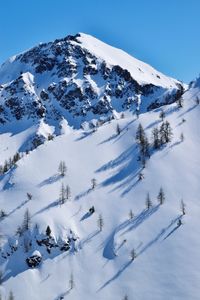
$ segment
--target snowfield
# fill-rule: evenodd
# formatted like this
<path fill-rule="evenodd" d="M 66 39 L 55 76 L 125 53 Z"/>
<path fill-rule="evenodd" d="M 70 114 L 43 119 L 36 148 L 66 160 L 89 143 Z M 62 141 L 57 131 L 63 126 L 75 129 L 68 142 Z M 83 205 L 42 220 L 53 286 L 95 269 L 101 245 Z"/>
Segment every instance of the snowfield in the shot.
<path fill-rule="evenodd" d="M 0 222 L 2 254 L 10 251 L 7 241 L 16 242 L 16 231 L 18 226 L 22 224 L 27 207 L 31 216 L 31 233 L 32 245 L 26 254 L 20 243 L 17 250 L 6 258 L 0 257 L 3 276 L 0 289 L 3 299 L 7 299 L 9 291 L 13 291 L 15 299 L 46 300 L 68 299 L 73 300 L 91 299 L 106 300 L 122 299 L 127 295 L 128 299 L 147 300 L 199 300 L 200 264 L 199 260 L 200 246 L 199 233 L 200 221 L 199 186 L 200 168 L 199 148 L 200 142 L 199 128 L 200 105 L 195 104 L 196 97 L 200 96 L 199 86 L 194 86 L 184 94 L 184 108 L 178 108 L 176 103 L 162 107 L 173 130 L 173 140 L 159 150 L 154 150 L 143 171 L 144 179 L 138 181 L 138 175 L 141 170 L 141 164 L 138 160 L 138 147 L 135 140 L 135 133 L 140 122 L 150 140 L 152 128 L 161 124 L 159 116 L 161 109 L 154 110 L 140 115 L 138 120 L 131 112 L 125 112 L 125 118 L 104 123 L 96 130 L 74 130 L 65 123 L 63 133 L 52 140 L 45 143 L 21 158 L 14 167 L 1 177 L 0 186 L 0 206 L 7 214 Z M 32 125 L 23 124 L 25 129 L 17 131 L 11 136 L 8 131 L 0 135 L 1 143 L 1 162 L 10 157 L 24 145 L 24 141 L 32 132 Z M 77 238 L 70 250 L 62 252 L 58 248 L 52 249 L 49 255 L 44 246 L 37 245 L 35 236 L 45 234 L 47 225 L 50 226 L 54 239 L 59 243 L 59 239 L 65 240 L 72 232 Z M 28 268 L 25 259 L 37 251 L 43 256 L 42 263 L 36 268 Z M 61 183 L 67 184 L 71 191 L 70 199 L 60 206 L 58 202 Z M 163 187 L 166 199 L 163 205 L 158 204 L 157 197 L 160 187 Z M 64 178 L 58 174 L 59 161 L 65 161 L 67 168 Z M 145 201 L 148 191 L 154 205 L 148 210 L 146 208 Z M 182 198 L 186 206 L 186 214 L 182 216 L 180 204 Z M 97 223 L 100 213 L 103 219 L 103 229 L 99 230 Z M 96 178 L 97 186 L 91 190 L 91 178 Z M 39 130 L 44 133 L 50 129 L 41 124 Z M 132 261 L 130 254 L 134 248 L 137 257 Z M 70 290 L 70 279 L 73 274 L 74 287 Z M 116 135 L 116 125 L 120 125 L 121 133 Z M 96 211 L 92 214 L 87 213 L 93 205 Z M 33 195 L 31 200 L 27 201 L 27 192 Z M 132 219 L 128 215 L 131 208 L 134 215 Z M 183 225 L 176 224 L 180 218 Z M 179 139 L 182 132 L 185 140 Z"/>
<path fill-rule="evenodd" d="M 32 300 L 118 300 L 199 300 L 200 264 L 200 242 L 199 238 L 200 218 L 199 186 L 200 170 L 199 148 L 200 144 L 200 78 L 188 86 L 157 71 L 150 66 L 88 35 L 82 33 L 47 43 L 43 43 L 8 60 L 0 68 L 0 299 L 11 300 L 12 292 L 15 300 L 27 299 Z M 152 130 L 159 127 L 168 120 L 173 134 L 170 142 L 162 142 L 160 149 L 153 149 Z M 145 131 L 146 138 L 136 139 L 139 123 Z M 165 199 L 163 204 L 159 203 L 157 196 L 162 187 Z M 142 140 L 146 148 L 142 155 Z"/>

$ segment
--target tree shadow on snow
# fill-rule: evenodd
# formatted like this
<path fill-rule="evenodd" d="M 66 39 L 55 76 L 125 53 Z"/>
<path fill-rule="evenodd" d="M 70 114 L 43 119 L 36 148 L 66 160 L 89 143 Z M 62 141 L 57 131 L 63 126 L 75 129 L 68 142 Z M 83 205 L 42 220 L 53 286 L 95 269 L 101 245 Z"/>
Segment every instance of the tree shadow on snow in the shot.
<path fill-rule="evenodd" d="M 32 217 L 33 217 L 39 214 L 44 212 L 49 209 L 53 208 L 59 205 L 59 201 L 57 200 L 56 200 L 52 202 L 48 205 L 44 207 L 40 210 L 33 214 Z"/>
<path fill-rule="evenodd" d="M 182 215 L 173 219 L 168 226 L 164 228 L 157 234 L 155 238 L 150 241 L 137 253 L 137 257 L 144 253 L 146 251 L 163 237 L 173 225 L 177 223 L 177 221 L 181 219 L 182 217 Z M 97 291 L 98 293 L 113 281 L 117 279 L 133 262 L 132 260 L 131 260 L 127 262 L 116 272 L 117 273 L 113 276 L 102 285 Z M 179 225 L 178 225 L 172 230 L 171 230 L 163 240 L 164 240 L 167 238 L 181 226 Z M 122 226 L 122 228 L 125 226 L 127 221 L 118 226 Z M 139 215 L 138 216 L 140 220 L 140 218 L 139 216 L 143 214 L 145 212 L 143 212 Z M 132 230 L 130 229 L 135 227 L 134 226 L 129 228 L 129 230 Z M 154 213 L 156 211 L 155 209 Z M 137 224 L 137 223 L 138 222 L 134 223 Z M 158 205 L 157 208 L 158 210 Z M 139 224 L 141 223 L 140 221 Z M 153 214 L 153 211 L 152 212 Z M 137 220 L 137 217 L 136 218 Z"/>
<path fill-rule="evenodd" d="M 111 142 L 113 141 L 114 143 L 120 140 L 125 134 L 129 129 L 129 126 L 134 122 L 135 122 L 136 119 L 135 119 L 131 121 L 128 124 L 122 128 L 120 134 L 115 133 L 115 134 L 112 135 L 108 138 L 99 143 L 98 145 L 101 145 L 106 143 Z"/>
<path fill-rule="evenodd" d="M 82 192 L 76 196 L 75 196 L 74 200 L 77 200 L 75 201 L 79 200 L 89 194 L 92 190 L 92 188 L 87 189 L 86 191 Z"/>
<path fill-rule="evenodd" d="M 56 174 L 46 179 L 39 184 L 38 187 L 42 187 L 46 185 L 52 184 L 56 182 L 62 178 L 63 177 L 59 174 Z"/>
<path fill-rule="evenodd" d="M 161 230 L 156 237 L 146 244 L 140 251 L 137 255 L 138 256 L 145 252 L 146 251 L 157 242 L 163 237 L 174 224 L 177 224 L 178 220 L 179 220 L 183 217 L 181 216 L 183 215 L 179 216 L 172 220 L 169 225 Z M 176 230 L 180 227 L 180 225 L 176 225 L 176 227 L 172 230 L 167 235 L 163 240 L 164 240 L 168 237 Z"/>
<path fill-rule="evenodd" d="M 98 292 L 99 292 L 103 289 L 113 281 L 115 280 L 128 268 L 133 262 L 134 261 L 130 260 L 124 264 L 118 271 L 115 275 L 103 284 L 97 291 Z"/>
<path fill-rule="evenodd" d="M 138 157 L 138 150 L 137 145 L 132 145 L 134 146 L 131 146 L 126 150 L 122 152 L 119 156 L 105 164 L 100 168 L 96 170 L 96 173 L 114 170 L 114 174 L 113 174 L 108 178 L 101 183 L 101 186 L 105 187 L 108 186 L 115 184 L 120 184 L 111 191 L 113 191 L 116 189 L 124 189 L 124 194 L 123 192 L 121 196 L 125 196 L 123 195 L 128 192 L 137 184 L 138 180 L 137 176 L 141 170 L 141 166 L 137 159 Z"/>
<path fill-rule="evenodd" d="M 79 244 L 79 248 L 82 249 L 83 248 L 85 244 L 89 243 L 92 239 L 100 233 L 100 230 L 95 230 L 95 231 L 89 234 L 86 238 L 81 240 Z"/>
<path fill-rule="evenodd" d="M 153 207 L 147 210 L 147 209 L 144 210 L 135 217 L 133 219 L 127 220 L 123 222 L 115 228 L 106 241 L 105 244 L 103 252 L 103 257 L 109 260 L 111 260 L 115 258 L 116 257 L 115 242 L 115 238 L 118 233 L 123 230 L 126 230 L 120 235 L 123 235 L 129 231 L 130 231 L 136 228 L 157 211 L 159 207 L 159 205 L 157 205 Z"/>

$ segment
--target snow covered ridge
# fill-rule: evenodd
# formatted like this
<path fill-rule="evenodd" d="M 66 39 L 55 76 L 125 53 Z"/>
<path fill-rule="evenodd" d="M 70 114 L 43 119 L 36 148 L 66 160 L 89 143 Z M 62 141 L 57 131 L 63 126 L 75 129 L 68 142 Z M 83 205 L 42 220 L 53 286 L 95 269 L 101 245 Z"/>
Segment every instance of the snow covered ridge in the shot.
<path fill-rule="evenodd" d="M 29 152 L 14 156 L 8 167 L 0 176 L 0 293 L 2 300 L 19 300 L 23 299 L 38 300 L 80 300 L 84 299 L 93 300 L 131 300 L 133 295 L 137 300 L 167 300 L 171 299 L 182 300 L 199 300 L 199 287 L 200 275 L 199 252 L 200 246 L 199 233 L 200 221 L 199 217 L 200 171 L 199 155 L 200 137 L 199 133 L 200 89 L 195 83 L 177 102 L 136 116 L 125 112 L 123 117 L 106 122 L 91 130 L 71 130 L 62 119 L 63 134 Z M 23 147 L 27 136 L 37 132 L 46 137 L 53 129 L 41 120 L 39 124 L 30 126 L 24 123 L 11 135 L 5 133 L 0 135 L 0 160 Z"/>
<path fill-rule="evenodd" d="M 182 83 L 174 79 L 168 77 L 157 71 L 150 66 L 132 57 L 121 50 L 112 47 L 98 40 L 91 36 L 82 33 L 74 36 L 70 36 L 47 43 L 42 43 L 35 47 L 23 53 L 11 58 L 0 67 L 0 124 L 7 124 L 14 121 L 26 119 L 36 121 L 43 119 L 45 123 L 59 127 L 60 122 L 65 118 L 69 125 L 75 128 L 79 128 L 84 121 L 89 122 L 93 120 L 99 120 L 100 117 L 107 118 L 113 118 L 115 112 L 120 113 L 124 111 L 128 111 L 140 113 L 160 106 L 166 104 L 172 103 L 182 94 L 184 89 Z"/>

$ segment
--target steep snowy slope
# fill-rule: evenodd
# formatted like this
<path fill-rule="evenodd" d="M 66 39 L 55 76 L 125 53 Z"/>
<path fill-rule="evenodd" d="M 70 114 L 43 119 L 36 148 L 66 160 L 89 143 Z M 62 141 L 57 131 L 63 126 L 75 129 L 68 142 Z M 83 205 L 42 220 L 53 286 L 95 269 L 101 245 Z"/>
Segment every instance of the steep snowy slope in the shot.
<path fill-rule="evenodd" d="M 166 76 L 153 68 L 149 65 L 144 63 L 145 62 L 140 61 L 129 55 L 125 52 L 119 49 L 112 47 L 89 35 L 81 33 L 77 40 L 81 42 L 83 47 L 87 49 L 92 53 L 108 63 L 109 65 L 113 66 L 118 64 L 124 69 L 128 70 L 133 78 L 140 84 L 152 84 L 156 86 L 160 86 L 166 88 L 170 88 L 175 87 L 176 89 L 176 84 L 181 82 Z"/>
<path fill-rule="evenodd" d="M 101 117 L 105 119 L 113 118 L 117 112 L 120 113 L 125 110 L 139 113 L 165 104 L 174 102 L 183 92 L 183 84 L 176 80 L 165 76 L 148 65 L 132 57 L 121 50 L 112 47 L 86 34 L 78 34 L 74 36 L 71 36 L 48 43 L 43 43 L 23 53 L 11 58 L 0 67 L 0 124 L 7 126 L 8 123 L 18 120 L 26 121 L 31 119 L 36 123 L 42 119 L 48 124 L 55 127 L 55 134 L 59 134 L 59 124 L 65 118 L 72 127 L 79 128 L 84 121 L 97 121 Z"/>
<path fill-rule="evenodd" d="M 0 205 L 7 215 L 1 219 L 0 225 L 1 235 L 1 256 L 2 284 L 0 288 L 3 299 L 8 296 L 9 290 L 13 291 L 16 300 L 26 299 L 35 300 L 69 299 L 73 300 L 92 299 L 102 300 L 122 299 L 127 295 L 128 299 L 173 300 L 199 300 L 200 265 L 199 260 L 200 243 L 198 234 L 200 225 L 199 214 L 199 196 L 200 192 L 199 181 L 200 171 L 199 148 L 200 144 L 199 127 L 200 106 L 196 100 L 200 95 L 198 81 L 183 95 L 184 103 L 183 108 L 178 108 L 176 103 L 164 107 L 165 119 L 169 121 L 173 130 L 173 139 L 158 150 L 151 149 L 151 157 L 146 162 L 146 167 L 142 171 L 145 177 L 138 181 L 138 175 L 141 171 L 141 163 L 138 159 L 139 150 L 135 140 L 135 134 L 140 122 L 150 140 L 152 129 L 161 125 L 160 108 L 141 114 L 138 119 L 127 111 L 124 119 L 112 120 L 98 127 L 97 131 L 80 129 L 75 131 L 66 126 L 65 133 L 43 144 L 19 160 L 16 166 L 0 177 Z M 12 138 L 14 142 L 10 146 L 4 134 L 1 145 L 3 151 L 12 146 L 18 148 L 28 131 L 26 126 L 20 133 L 16 133 Z M 16 234 L 16 229 L 23 223 L 24 213 L 28 207 L 31 217 L 31 227 L 27 238 L 27 231 L 20 236 Z M 42 254 L 42 262 L 37 268 L 28 268 L 25 260 L 36 250 Z M 59 201 L 61 183 L 69 186 L 71 191 L 70 200 L 60 206 Z M 48 237 L 44 235 L 48 224 L 52 230 L 51 235 L 55 239 L 49 253 L 45 245 L 41 244 L 41 240 Z M 65 161 L 67 166 L 66 176 L 62 177 L 58 174 L 58 166 L 61 160 Z M 158 205 L 157 195 L 162 185 L 166 199 L 163 205 Z M 153 203 L 152 208 L 146 209 L 145 201 L 148 191 Z M 66 251 L 60 249 L 70 236 L 70 248 Z M 180 208 L 181 198 L 186 205 L 186 213 L 183 217 Z M 97 224 L 100 214 L 103 219 L 103 228 L 100 232 Z M 70 290 L 70 275 L 73 274 L 75 287 Z M 96 178 L 97 186 L 91 190 L 91 178 Z M 131 260 L 130 253 L 134 248 L 136 255 L 135 260 Z M 92 214 L 87 213 L 93 205 L 96 211 Z M 116 134 L 117 123 L 120 127 L 122 133 Z M 128 213 L 132 209 L 134 215 L 131 220 Z M 32 199 L 27 198 L 27 192 L 32 195 Z"/>

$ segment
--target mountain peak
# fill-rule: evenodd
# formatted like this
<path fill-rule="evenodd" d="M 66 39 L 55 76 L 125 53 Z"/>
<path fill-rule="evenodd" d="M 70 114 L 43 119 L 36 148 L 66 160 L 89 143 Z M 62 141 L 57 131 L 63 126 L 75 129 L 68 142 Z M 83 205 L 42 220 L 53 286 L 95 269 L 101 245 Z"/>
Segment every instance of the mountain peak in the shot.
<path fill-rule="evenodd" d="M 0 105 L 1 109 L 0 114 L 0 122 L 4 124 L 15 119 L 20 120 L 25 117 L 36 119 L 41 118 L 45 118 L 46 122 L 57 122 L 64 118 L 68 121 L 69 125 L 74 127 L 79 128 L 83 122 L 88 121 L 97 120 L 101 117 L 106 118 L 111 118 L 124 111 L 137 112 L 141 112 L 173 102 L 176 98 L 183 90 L 182 84 L 176 80 L 168 77 L 157 71 L 152 67 L 140 61 L 121 50 L 108 45 L 92 36 L 83 33 L 79 33 L 74 36 L 70 35 L 52 42 L 42 43 L 18 55 L 12 57 L 0 67 Z"/>

